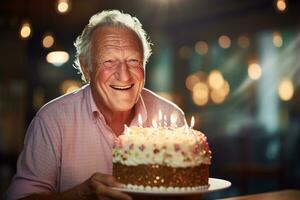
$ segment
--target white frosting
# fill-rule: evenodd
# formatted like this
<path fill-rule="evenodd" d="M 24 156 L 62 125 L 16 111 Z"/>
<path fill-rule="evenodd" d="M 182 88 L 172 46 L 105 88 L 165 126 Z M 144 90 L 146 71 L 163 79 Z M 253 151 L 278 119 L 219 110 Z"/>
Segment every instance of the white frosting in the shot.
<path fill-rule="evenodd" d="M 153 186 L 155 187 L 139 185 L 136 185 L 129 184 L 124 186 L 125 189 L 129 189 L 137 191 L 157 192 L 188 192 L 197 191 L 203 189 L 205 189 L 209 187 L 209 185 L 198 186 L 192 187 L 165 187 L 161 186 L 157 187 Z"/>
<path fill-rule="evenodd" d="M 209 149 L 205 135 L 198 131 L 184 127 L 174 128 L 151 128 L 131 127 L 126 129 L 125 133 L 119 136 L 115 143 L 113 150 L 113 164 L 118 162 L 128 166 L 143 164 L 153 164 L 166 165 L 172 167 L 190 167 L 202 164 L 210 164 L 211 158 L 211 153 Z"/>

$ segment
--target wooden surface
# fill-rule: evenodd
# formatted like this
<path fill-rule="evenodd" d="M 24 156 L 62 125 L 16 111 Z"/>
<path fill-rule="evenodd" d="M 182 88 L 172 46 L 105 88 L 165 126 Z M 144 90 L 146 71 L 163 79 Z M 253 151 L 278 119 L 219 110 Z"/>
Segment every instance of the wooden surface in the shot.
<path fill-rule="evenodd" d="M 244 196 L 236 197 L 221 199 L 224 200 L 300 200 L 300 190 L 281 190 L 283 191 L 279 191 L 264 193 L 256 194 L 252 195 L 248 195 Z"/>

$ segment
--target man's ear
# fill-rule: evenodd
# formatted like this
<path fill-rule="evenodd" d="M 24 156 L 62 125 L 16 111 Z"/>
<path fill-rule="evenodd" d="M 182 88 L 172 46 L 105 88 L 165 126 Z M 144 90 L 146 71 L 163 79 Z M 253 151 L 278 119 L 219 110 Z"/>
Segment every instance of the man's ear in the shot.
<path fill-rule="evenodd" d="M 81 57 L 79 57 L 79 60 L 82 71 L 85 78 L 86 82 L 90 82 L 90 70 L 88 65 L 86 61 Z"/>

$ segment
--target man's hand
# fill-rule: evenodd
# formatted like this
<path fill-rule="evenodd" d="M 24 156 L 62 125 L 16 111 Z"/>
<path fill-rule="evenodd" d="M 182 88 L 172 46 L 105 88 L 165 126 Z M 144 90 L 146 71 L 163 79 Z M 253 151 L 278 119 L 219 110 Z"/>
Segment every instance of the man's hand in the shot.
<path fill-rule="evenodd" d="M 105 174 L 97 173 L 95 173 L 87 180 L 82 184 L 79 186 L 78 195 L 83 199 L 88 199 L 86 200 L 95 199 L 101 200 L 104 199 L 110 199 L 127 200 L 131 200 L 132 198 L 128 195 L 119 191 L 111 189 L 110 187 L 120 187 L 121 185 L 120 183 L 115 180 L 113 176 Z"/>

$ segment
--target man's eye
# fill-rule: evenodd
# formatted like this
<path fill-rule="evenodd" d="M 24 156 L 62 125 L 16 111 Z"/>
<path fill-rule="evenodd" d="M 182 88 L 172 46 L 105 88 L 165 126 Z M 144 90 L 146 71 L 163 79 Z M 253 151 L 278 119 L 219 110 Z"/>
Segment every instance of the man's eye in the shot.
<path fill-rule="evenodd" d="M 139 60 L 135 59 L 131 59 L 127 61 L 127 64 L 131 66 L 138 66 L 139 64 Z"/>
<path fill-rule="evenodd" d="M 116 62 L 115 60 L 106 60 L 106 62 L 105 60 L 103 64 L 108 67 L 113 66 L 117 63 Z"/>

